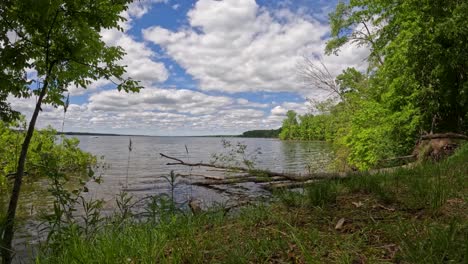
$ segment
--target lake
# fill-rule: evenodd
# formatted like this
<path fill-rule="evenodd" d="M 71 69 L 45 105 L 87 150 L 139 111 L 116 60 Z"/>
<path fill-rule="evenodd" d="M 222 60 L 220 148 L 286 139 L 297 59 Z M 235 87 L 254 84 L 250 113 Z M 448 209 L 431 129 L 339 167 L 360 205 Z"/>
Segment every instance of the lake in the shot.
<path fill-rule="evenodd" d="M 172 169 L 177 174 L 185 175 L 185 177 L 179 177 L 176 186 L 176 200 L 182 202 L 191 198 L 199 199 L 208 205 L 214 202 L 225 202 L 230 199 L 237 199 L 236 195 L 245 195 L 256 196 L 266 194 L 264 190 L 253 184 L 238 184 L 231 186 L 224 186 L 225 193 L 222 186 L 216 190 L 192 186 L 189 182 L 199 180 L 205 175 L 218 178 L 222 178 L 225 173 L 207 168 L 180 166 L 169 166 L 165 164 L 172 161 L 162 157 L 159 153 L 178 158 L 191 163 L 201 162 L 210 163 L 213 159 L 212 154 L 227 154 L 238 144 L 247 146 L 244 152 L 247 159 L 254 161 L 257 168 L 283 172 L 306 173 L 308 166 L 320 170 L 326 169 L 331 159 L 331 152 L 328 144 L 321 142 L 283 141 L 276 139 L 250 138 L 191 137 L 153 137 L 101 136 L 97 137 L 87 136 L 79 136 L 81 149 L 103 158 L 108 167 L 102 171 L 103 184 L 88 184 L 90 197 L 108 200 L 107 206 L 111 208 L 116 195 L 123 190 L 136 197 L 140 197 L 170 192 L 170 186 L 164 176 L 168 176 Z M 225 147 L 222 143 L 223 139 L 229 141 L 234 147 Z M 132 150 L 129 154 L 128 148 L 130 137 L 132 142 Z M 238 153 L 238 158 L 242 159 L 243 155 Z"/>

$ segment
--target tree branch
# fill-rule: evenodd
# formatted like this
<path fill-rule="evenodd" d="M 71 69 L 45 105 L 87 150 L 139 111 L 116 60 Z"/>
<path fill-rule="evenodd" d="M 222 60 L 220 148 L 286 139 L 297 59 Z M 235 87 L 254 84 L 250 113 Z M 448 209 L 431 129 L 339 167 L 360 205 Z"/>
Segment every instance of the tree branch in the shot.
<path fill-rule="evenodd" d="M 372 44 L 373 48 L 372 50 L 374 51 L 375 49 L 376 44 L 375 43 L 372 37 L 372 35 L 367 25 L 364 21 L 361 21 L 361 22 L 364 26 L 368 34 L 367 37 L 368 35 L 368 41 Z M 383 61 L 380 55 L 379 54 L 375 54 L 379 63 L 381 64 L 379 65 L 383 65 Z"/>

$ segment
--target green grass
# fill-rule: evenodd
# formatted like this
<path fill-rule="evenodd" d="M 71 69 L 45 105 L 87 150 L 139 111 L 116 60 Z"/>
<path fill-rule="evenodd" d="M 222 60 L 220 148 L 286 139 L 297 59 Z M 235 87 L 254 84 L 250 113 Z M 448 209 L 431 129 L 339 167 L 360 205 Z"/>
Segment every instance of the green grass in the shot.
<path fill-rule="evenodd" d="M 308 187 L 302 193 L 289 191 L 279 192 L 271 203 L 245 207 L 234 215 L 226 216 L 220 211 L 207 212 L 196 216 L 180 214 L 169 215 L 156 222 L 126 221 L 119 225 L 112 224 L 112 219 L 108 219 L 98 231 L 86 237 L 71 229 L 59 243 L 43 245 L 36 263 L 468 263 L 468 144 L 453 156 L 438 164 L 423 164 L 416 167 L 372 174 L 366 173 L 345 179 L 319 182 Z M 344 217 L 345 221 L 341 228 L 335 229 L 337 222 Z"/>

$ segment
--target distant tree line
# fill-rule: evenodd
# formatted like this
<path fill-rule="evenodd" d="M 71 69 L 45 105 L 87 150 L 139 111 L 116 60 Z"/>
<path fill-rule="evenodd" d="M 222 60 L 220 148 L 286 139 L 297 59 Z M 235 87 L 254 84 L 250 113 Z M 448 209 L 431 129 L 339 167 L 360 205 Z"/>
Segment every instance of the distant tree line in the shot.
<path fill-rule="evenodd" d="M 261 138 L 278 138 L 280 133 L 282 129 L 280 128 L 276 129 L 268 130 L 253 130 L 244 132 L 241 136 L 242 137 Z"/>

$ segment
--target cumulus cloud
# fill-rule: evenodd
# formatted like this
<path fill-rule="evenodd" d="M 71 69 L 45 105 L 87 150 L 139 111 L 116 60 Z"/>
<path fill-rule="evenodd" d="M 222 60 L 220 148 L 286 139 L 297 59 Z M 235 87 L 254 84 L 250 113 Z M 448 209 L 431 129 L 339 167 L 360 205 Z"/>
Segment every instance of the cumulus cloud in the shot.
<path fill-rule="evenodd" d="M 72 103 L 69 107 L 66 116 L 65 131 L 85 131 L 127 133 L 140 133 L 156 135 L 179 135 L 240 133 L 247 130 L 265 128 L 275 128 L 279 127 L 282 117 L 277 118 L 273 117 L 263 109 L 269 105 L 256 103 L 243 98 L 234 99 L 226 96 L 214 96 L 195 91 L 183 89 L 165 89 L 154 87 L 150 87 L 138 93 L 129 93 L 119 92 L 115 90 L 99 91 L 91 95 L 88 102 L 80 105 Z M 61 129 L 63 114 L 63 107 L 55 108 L 45 105 L 39 117 L 38 127 L 44 127 L 49 124 L 57 129 Z M 14 109 L 26 114 L 29 120 L 35 103 L 35 98 L 31 97 L 26 99 L 8 98 Z"/>
<path fill-rule="evenodd" d="M 135 94 L 128 94 L 112 90 L 105 91 L 91 95 L 89 101 L 89 106 L 91 110 L 100 111 L 127 111 L 131 110 L 138 111 L 162 111 L 184 113 L 189 113 L 194 115 L 214 113 L 223 107 L 231 104 L 234 102 L 231 98 L 223 96 L 210 96 L 199 92 L 182 89 L 172 89 L 146 88 Z"/>
<path fill-rule="evenodd" d="M 101 36 L 104 42 L 110 46 L 121 46 L 126 54 L 119 62 L 120 65 L 126 66 L 126 71 L 125 78 L 132 78 L 141 82 L 145 86 L 166 81 L 169 77 L 169 73 L 165 66 L 162 62 L 157 61 L 157 55 L 145 42 L 136 41 L 134 37 L 128 34 L 127 31 L 132 28 L 133 20 L 140 18 L 150 10 L 152 4 L 159 3 L 167 3 L 167 0 L 140 0 L 131 3 L 126 11 L 120 14 L 127 20 L 119 24 L 123 28 L 123 32 L 115 29 L 102 29 Z M 70 86 L 69 91 L 71 95 L 81 95 L 90 91 L 96 90 L 110 83 L 109 81 L 98 80 L 89 86 L 87 90 L 79 89 Z"/>
<path fill-rule="evenodd" d="M 300 114 L 310 113 L 311 106 L 297 100 L 300 96 L 323 99 L 324 94 L 297 79 L 297 65 L 303 60 L 303 56 L 322 57 L 331 72 L 335 75 L 348 66 L 365 69 L 368 52 L 365 48 L 358 49 L 350 45 L 342 48 L 339 56 L 322 56 L 329 26 L 302 12 L 288 10 L 288 4 L 272 9 L 258 6 L 255 0 L 199 0 L 187 14 L 187 24 L 176 30 L 170 30 L 156 25 L 142 30 L 144 42 L 129 34 L 129 30 L 137 23 L 137 19 L 146 14 L 154 3 L 169 2 L 164 0 L 141 0 L 133 2 L 127 11 L 122 14 L 128 20 L 122 26 L 125 31 L 103 30 L 101 35 L 106 44 L 122 46 L 127 54 L 119 63 L 127 66 L 127 76 L 141 81 L 146 88 L 135 94 L 106 89 L 114 84 L 107 80 L 97 80 L 85 90 L 69 87 L 71 96 L 89 93 L 86 101 L 76 105 L 73 99 L 66 116 L 65 130 L 165 135 L 234 134 L 253 129 L 273 129 L 279 127 L 288 110 L 293 110 Z M 182 89 L 177 78 L 183 79 L 177 69 L 172 69 L 174 88 L 161 88 L 161 83 L 169 79 L 169 72 L 149 42 L 159 45 L 165 54 L 185 70 L 197 83 L 184 83 L 189 89 Z M 60 130 L 64 109 L 44 106 L 39 119 L 39 128 L 49 124 Z M 33 97 L 26 99 L 8 98 L 16 110 L 30 114 L 36 101 Z M 249 94 L 231 94 L 251 91 L 265 91 L 264 96 L 271 95 L 277 102 L 265 102 L 265 98 L 261 98 L 261 103 L 248 100 Z M 299 95 L 294 102 L 286 102 L 275 93 L 284 91 Z M 32 70 L 27 77 L 35 75 Z M 171 8 L 179 8 L 176 3 Z"/>
<path fill-rule="evenodd" d="M 95 81 L 94 81 L 89 85 L 88 85 L 86 89 L 84 89 L 75 85 L 71 84 L 68 88 L 67 86 L 67 90 L 71 97 L 72 96 L 77 96 L 82 95 L 89 92 L 93 92 L 107 85 L 109 85 L 113 83 L 109 80 L 104 79 L 100 79 Z"/>
<path fill-rule="evenodd" d="M 163 47 L 166 53 L 170 56 L 198 81 L 202 90 L 217 90 L 232 93 L 250 91 L 294 91 L 303 94 L 307 88 L 296 79 L 296 67 L 304 55 L 322 55 L 324 48 L 324 40 L 328 33 L 328 25 L 323 24 L 311 17 L 293 13 L 287 9 L 283 9 L 271 11 L 258 6 L 254 0 L 227 0 L 223 1 L 205 0 L 199 0 L 188 14 L 189 27 L 174 32 L 158 26 L 149 27 L 143 30 L 143 35 L 145 39 Z M 351 65 L 357 61 L 362 61 L 363 53 L 354 51 L 345 52 L 341 59 L 333 58 L 326 59 L 334 73 L 338 72 L 347 65 Z"/>
<path fill-rule="evenodd" d="M 281 106 L 277 106 L 275 107 L 271 110 L 271 114 L 274 116 L 286 116 L 286 114 L 288 110 L 288 109 L 285 108 Z"/>

